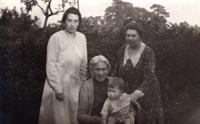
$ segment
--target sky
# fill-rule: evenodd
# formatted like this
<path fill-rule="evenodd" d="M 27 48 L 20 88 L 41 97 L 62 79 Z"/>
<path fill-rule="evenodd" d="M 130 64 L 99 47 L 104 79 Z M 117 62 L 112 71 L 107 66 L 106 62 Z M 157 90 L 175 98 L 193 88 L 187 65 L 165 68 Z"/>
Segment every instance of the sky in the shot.
<path fill-rule="evenodd" d="M 129 2 L 133 4 L 133 6 L 138 7 L 144 8 L 148 10 L 150 10 L 150 6 L 154 4 L 159 4 L 165 7 L 166 11 L 170 13 L 170 17 L 166 19 L 172 23 L 178 23 L 186 21 L 187 22 L 191 25 L 196 25 L 200 26 L 200 0 L 123 0 L 123 1 Z M 96 16 L 103 16 L 104 14 L 104 12 L 107 7 L 112 5 L 112 0 L 79 0 L 80 4 L 80 10 L 82 14 L 83 17 Z M 1 9 L 7 7 L 11 9 L 14 7 L 12 6 L 16 6 L 17 10 L 20 10 L 20 7 L 24 7 L 22 6 L 24 5 L 20 4 L 20 0 L 0 0 L 0 7 Z M 33 16 L 38 16 L 40 19 L 41 23 L 43 22 L 44 18 L 40 10 L 35 8 L 31 14 Z M 59 15 L 52 17 L 49 18 L 49 23 L 55 23 L 62 18 L 62 14 L 59 14 Z M 57 4 L 59 0 L 54 0 L 52 1 L 56 1 Z M 55 6 L 57 5 L 55 4 L 54 4 Z"/>

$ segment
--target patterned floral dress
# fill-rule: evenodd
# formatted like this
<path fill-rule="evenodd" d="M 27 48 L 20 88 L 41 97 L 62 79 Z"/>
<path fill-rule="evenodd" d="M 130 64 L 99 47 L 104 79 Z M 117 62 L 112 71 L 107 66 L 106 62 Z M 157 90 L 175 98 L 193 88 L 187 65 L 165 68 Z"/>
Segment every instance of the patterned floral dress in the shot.
<path fill-rule="evenodd" d="M 125 51 L 126 45 L 120 49 L 118 57 L 119 58 L 118 63 L 115 67 L 115 76 L 119 76 L 123 78 L 125 81 L 127 86 L 126 87 L 126 92 L 130 94 L 136 90 L 141 90 L 144 94 L 144 96 L 138 99 L 138 101 L 141 105 L 144 110 L 148 113 L 148 119 L 146 124 L 163 124 L 163 110 L 159 83 L 157 78 L 155 74 L 155 59 L 153 50 L 149 47 L 145 46 L 143 51 L 139 59 L 139 60 L 134 67 L 133 64 L 130 59 L 127 60 L 125 64 L 124 65 Z"/>

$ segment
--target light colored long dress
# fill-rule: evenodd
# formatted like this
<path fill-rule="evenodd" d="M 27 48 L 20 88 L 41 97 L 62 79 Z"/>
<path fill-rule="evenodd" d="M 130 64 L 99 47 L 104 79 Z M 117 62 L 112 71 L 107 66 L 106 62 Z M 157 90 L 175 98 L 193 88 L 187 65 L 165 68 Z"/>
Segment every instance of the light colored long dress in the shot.
<path fill-rule="evenodd" d="M 39 124 L 77 124 L 78 99 L 79 95 L 79 91 L 82 81 L 86 79 L 87 65 L 87 56 L 86 39 L 84 35 L 80 32 L 76 32 L 75 38 L 71 38 L 66 34 L 64 30 L 62 30 L 55 33 L 50 37 L 47 48 L 47 55 L 46 70 L 47 76 L 44 87 L 41 105 L 40 110 L 39 120 Z M 60 101 L 56 99 L 55 95 L 55 91 L 59 92 L 59 91 L 63 90 L 65 94 L 64 101 Z"/>

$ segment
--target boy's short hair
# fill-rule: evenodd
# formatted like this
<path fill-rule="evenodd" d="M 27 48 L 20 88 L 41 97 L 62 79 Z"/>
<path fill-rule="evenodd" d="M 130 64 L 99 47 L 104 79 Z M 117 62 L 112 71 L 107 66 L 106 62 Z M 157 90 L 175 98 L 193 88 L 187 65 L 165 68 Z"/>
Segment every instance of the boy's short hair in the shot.
<path fill-rule="evenodd" d="M 108 83 L 108 88 L 118 88 L 123 92 L 125 89 L 125 83 L 123 79 L 118 77 L 113 77 Z"/>

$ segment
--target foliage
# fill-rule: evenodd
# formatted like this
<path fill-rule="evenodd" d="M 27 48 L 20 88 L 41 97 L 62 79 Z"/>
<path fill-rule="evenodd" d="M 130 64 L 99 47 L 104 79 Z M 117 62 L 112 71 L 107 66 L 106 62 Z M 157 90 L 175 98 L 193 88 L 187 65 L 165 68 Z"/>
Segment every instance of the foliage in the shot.
<path fill-rule="evenodd" d="M 165 115 L 165 124 L 193 124 L 191 118 L 192 115 L 195 109 L 199 107 L 200 89 L 199 78 L 200 68 L 199 66 L 200 60 L 199 54 L 200 50 L 200 27 L 196 26 L 190 26 L 186 21 L 179 24 L 168 24 L 166 19 L 169 15 L 169 14 L 162 5 L 152 5 L 150 12 L 142 8 L 136 7 L 129 3 L 118 0 L 113 0 L 113 4 L 105 10 L 105 16 L 100 16 L 83 18 L 80 30 L 87 36 L 88 53 L 89 61 L 94 55 L 103 54 L 110 60 L 112 67 L 115 63 L 117 58 L 116 54 L 121 46 L 124 44 L 123 33 L 123 28 L 125 24 L 133 20 L 136 22 L 141 24 L 145 30 L 143 38 L 144 42 L 151 47 L 152 47 L 156 54 L 156 65 L 157 63 L 156 73 L 160 82 L 161 91 L 164 105 Z M 1 9 L 0 24 L 0 83 L 1 81 L 0 88 L 1 93 L 0 100 L 2 101 L 0 111 L 3 115 L 0 114 L 0 123 L 7 124 L 13 123 L 20 124 L 26 123 L 31 124 L 36 124 L 38 119 L 40 103 L 45 76 L 46 46 L 50 35 L 62 28 L 59 24 L 51 25 L 41 29 L 38 23 L 38 18 L 33 19 L 27 14 L 22 11 L 20 15 L 14 8 L 13 10 Z"/>
<path fill-rule="evenodd" d="M 56 3 L 59 3 L 56 8 L 52 7 L 55 3 L 53 0 L 21 0 L 22 4 L 23 2 L 24 4 L 26 8 L 27 9 L 25 9 L 28 14 L 31 10 L 32 12 L 32 8 L 35 6 L 37 6 L 42 12 L 42 13 L 45 17 L 44 23 L 43 27 L 46 27 L 49 17 L 56 15 L 60 13 L 64 12 L 64 11 L 66 8 L 66 4 L 69 4 L 70 6 L 74 6 L 78 3 L 77 2 L 76 0 L 71 1 L 65 0 L 56 1 Z M 54 3 L 52 3 L 53 1 Z"/>
<path fill-rule="evenodd" d="M 18 124 L 27 123 L 37 123 L 37 119 L 39 110 L 40 99 L 43 87 L 43 84 L 45 76 L 45 66 L 46 46 L 49 36 L 58 29 L 48 28 L 40 29 L 37 23 L 37 18 L 33 19 L 32 20 L 30 16 L 23 13 L 19 14 L 15 9 L 11 10 L 5 9 L 1 11 L 0 26 L 0 42 L 1 58 L 0 62 L 1 66 L 0 71 L 1 76 L 0 77 L 1 85 L 0 83 L 1 99 L 1 104 L 0 113 L 4 113 L 0 118 L 0 123 L 7 124 L 14 123 Z M 19 117 L 18 113 L 21 113 L 20 116 L 24 117 L 23 120 Z"/>

